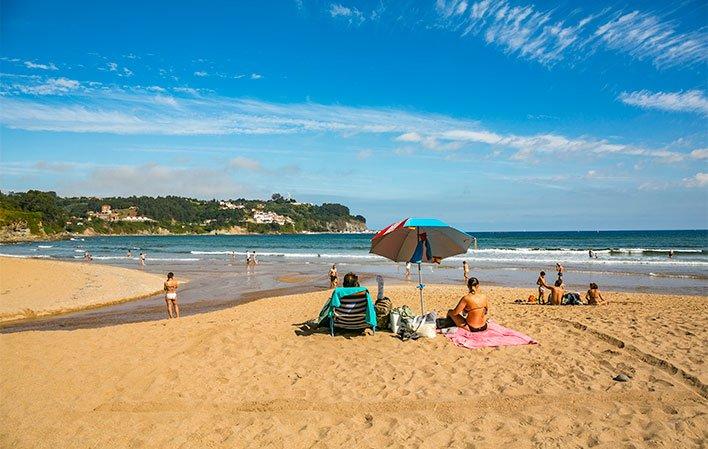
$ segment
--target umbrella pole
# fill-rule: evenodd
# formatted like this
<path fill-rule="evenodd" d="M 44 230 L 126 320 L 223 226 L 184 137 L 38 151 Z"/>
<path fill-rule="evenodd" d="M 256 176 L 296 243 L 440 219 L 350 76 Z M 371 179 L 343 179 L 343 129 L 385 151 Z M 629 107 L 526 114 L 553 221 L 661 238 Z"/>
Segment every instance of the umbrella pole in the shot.
<path fill-rule="evenodd" d="M 423 293 L 423 289 L 425 286 L 422 282 L 421 265 L 420 261 L 417 265 L 418 265 L 418 270 L 419 284 L 418 286 L 420 298 L 421 314 L 422 315 L 424 315 L 424 304 Z"/>

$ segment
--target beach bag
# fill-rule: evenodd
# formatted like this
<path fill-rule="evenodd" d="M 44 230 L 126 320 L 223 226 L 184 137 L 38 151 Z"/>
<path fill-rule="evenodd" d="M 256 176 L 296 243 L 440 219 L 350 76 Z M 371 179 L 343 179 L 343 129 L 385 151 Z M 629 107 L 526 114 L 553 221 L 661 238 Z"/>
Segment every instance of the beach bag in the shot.
<path fill-rule="evenodd" d="M 435 338 L 436 334 L 436 322 L 437 316 L 436 312 L 433 311 L 425 315 L 419 316 L 408 316 L 402 317 L 402 321 L 401 328 L 408 332 L 415 333 L 421 336 L 429 338 Z"/>
<path fill-rule="evenodd" d="M 568 292 L 570 293 L 565 293 L 562 298 L 561 304 L 564 305 L 580 305 L 581 303 L 580 294 L 576 292 L 577 293 L 572 293 Z"/>
<path fill-rule="evenodd" d="M 375 301 L 374 308 L 376 313 L 377 323 L 377 328 L 383 329 L 389 327 L 390 315 L 392 308 L 392 302 L 389 297 L 384 297 Z"/>

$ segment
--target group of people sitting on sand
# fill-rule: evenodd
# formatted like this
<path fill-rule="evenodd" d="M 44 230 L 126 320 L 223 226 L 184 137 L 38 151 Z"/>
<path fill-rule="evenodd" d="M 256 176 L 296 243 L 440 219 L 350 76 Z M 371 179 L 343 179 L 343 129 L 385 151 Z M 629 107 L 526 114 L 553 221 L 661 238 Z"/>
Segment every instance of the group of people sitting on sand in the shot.
<path fill-rule="evenodd" d="M 563 272 L 561 265 L 557 264 L 562 269 L 558 271 L 558 277 L 552 286 L 547 284 L 545 277 L 546 273 L 541 271 L 536 283 L 538 286 L 538 304 L 563 305 L 566 294 L 565 288 L 562 277 Z M 588 305 L 595 305 L 606 304 L 607 302 L 602 296 L 597 283 L 590 283 L 588 291 L 586 292 L 585 299 Z M 546 290 L 550 291 L 546 301 Z"/>

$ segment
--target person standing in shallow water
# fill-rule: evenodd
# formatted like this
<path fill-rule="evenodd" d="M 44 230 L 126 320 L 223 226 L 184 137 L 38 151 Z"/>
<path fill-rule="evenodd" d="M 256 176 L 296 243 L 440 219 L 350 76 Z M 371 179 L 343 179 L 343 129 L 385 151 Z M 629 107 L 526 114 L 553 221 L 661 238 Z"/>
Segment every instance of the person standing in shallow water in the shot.
<path fill-rule="evenodd" d="M 336 265 L 334 263 L 329 271 L 330 287 L 331 289 L 336 288 L 338 284 L 338 275 Z"/>
<path fill-rule="evenodd" d="M 174 274 L 170 271 L 167 275 L 167 279 L 164 284 L 165 298 L 165 302 L 167 307 L 168 319 L 175 318 L 179 318 L 179 307 L 177 301 L 177 290 L 179 286 L 178 281 L 174 278 Z"/>

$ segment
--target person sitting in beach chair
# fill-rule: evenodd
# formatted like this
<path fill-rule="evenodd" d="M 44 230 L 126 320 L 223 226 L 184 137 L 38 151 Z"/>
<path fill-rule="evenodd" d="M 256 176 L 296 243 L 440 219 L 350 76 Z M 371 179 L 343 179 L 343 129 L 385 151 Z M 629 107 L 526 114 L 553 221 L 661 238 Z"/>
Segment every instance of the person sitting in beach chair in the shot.
<path fill-rule="evenodd" d="M 317 323 L 318 327 L 328 326 L 333 337 L 335 328 L 351 330 L 359 330 L 370 328 L 375 331 L 377 324 L 376 313 L 372 299 L 367 289 L 359 286 L 358 278 L 356 274 L 350 272 L 345 275 L 343 281 L 343 286 L 334 289 L 330 298 L 321 310 Z"/>

